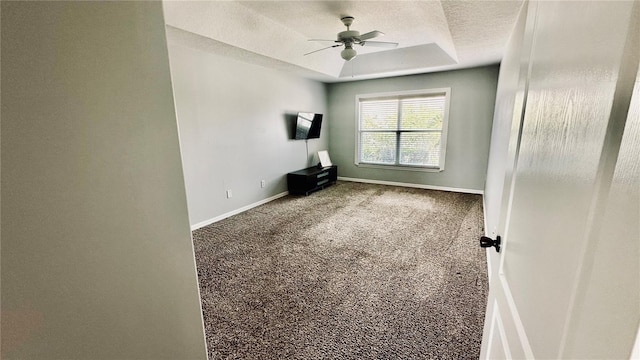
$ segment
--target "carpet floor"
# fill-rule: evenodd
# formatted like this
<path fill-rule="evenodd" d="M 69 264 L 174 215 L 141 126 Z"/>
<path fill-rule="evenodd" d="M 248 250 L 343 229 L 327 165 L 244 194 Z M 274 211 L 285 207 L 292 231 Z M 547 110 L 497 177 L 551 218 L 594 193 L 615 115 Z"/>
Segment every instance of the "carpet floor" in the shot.
<path fill-rule="evenodd" d="M 477 195 L 338 181 L 335 185 L 306 197 L 287 196 L 197 230 L 193 234 L 209 359 L 477 359 L 479 355 L 488 287 L 485 254 L 478 241 L 483 232 L 482 197 Z"/>

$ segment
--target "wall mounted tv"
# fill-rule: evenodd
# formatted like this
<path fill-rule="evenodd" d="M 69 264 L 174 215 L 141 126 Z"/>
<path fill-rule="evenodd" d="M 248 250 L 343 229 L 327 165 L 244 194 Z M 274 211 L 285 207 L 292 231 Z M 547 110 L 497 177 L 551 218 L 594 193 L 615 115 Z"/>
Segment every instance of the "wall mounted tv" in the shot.
<path fill-rule="evenodd" d="M 295 135 L 296 140 L 319 138 L 320 137 L 320 133 L 323 115 L 323 114 L 314 113 L 306 112 L 299 112 L 297 116 L 296 128 Z"/>

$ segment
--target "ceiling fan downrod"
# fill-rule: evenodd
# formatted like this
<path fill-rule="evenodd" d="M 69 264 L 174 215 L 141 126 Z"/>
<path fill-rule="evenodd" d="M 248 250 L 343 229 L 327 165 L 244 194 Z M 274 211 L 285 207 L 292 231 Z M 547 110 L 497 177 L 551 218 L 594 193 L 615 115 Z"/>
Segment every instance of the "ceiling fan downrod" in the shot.
<path fill-rule="evenodd" d="M 341 52 L 341 56 L 344 60 L 349 61 L 353 59 L 358 53 L 352 47 L 353 43 L 357 43 L 359 39 L 360 33 L 357 31 L 351 31 L 350 28 L 355 18 L 351 16 L 346 16 L 341 18 L 341 20 L 348 30 L 338 33 L 337 40 L 338 42 L 342 42 L 346 47 Z"/>

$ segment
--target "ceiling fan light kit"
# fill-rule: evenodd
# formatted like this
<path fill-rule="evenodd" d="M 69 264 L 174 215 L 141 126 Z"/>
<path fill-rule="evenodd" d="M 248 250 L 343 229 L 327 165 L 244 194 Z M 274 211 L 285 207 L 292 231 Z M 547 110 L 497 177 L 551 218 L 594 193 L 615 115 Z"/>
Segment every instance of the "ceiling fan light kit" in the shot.
<path fill-rule="evenodd" d="M 347 27 L 346 31 L 339 32 L 337 35 L 337 40 L 309 40 L 312 41 L 332 41 L 339 44 L 316 50 L 303 55 L 308 55 L 323 50 L 344 45 L 345 47 L 341 52 L 341 56 L 344 60 L 349 61 L 355 57 L 358 53 L 353 49 L 353 45 L 365 46 L 365 45 L 381 47 L 393 48 L 397 47 L 398 43 L 390 42 L 368 41 L 370 39 L 384 35 L 384 33 L 376 30 L 360 35 L 360 32 L 354 30 L 350 30 L 350 27 L 354 20 L 354 17 L 346 16 L 341 19 L 342 23 Z"/>
<path fill-rule="evenodd" d="M 345 46 L 345 49 L 341 51 L 341 56 L 344 60 L 349 61 L 354 58 L 357 54 L 357 52 L 350 46 Z"/>

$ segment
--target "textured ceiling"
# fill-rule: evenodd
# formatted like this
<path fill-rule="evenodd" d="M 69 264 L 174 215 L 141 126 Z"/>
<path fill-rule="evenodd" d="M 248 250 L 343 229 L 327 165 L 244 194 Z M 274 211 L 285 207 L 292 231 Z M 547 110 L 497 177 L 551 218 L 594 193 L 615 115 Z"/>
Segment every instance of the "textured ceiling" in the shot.
<path fill-rule="evenodd" d="M 295 72 L 299 75 L 327 82 L 345 81 L 464 68 L 497 63 L 501 60 L 503 50 L 523 1 L 475 1 L 164 1 L 164 8 L 168 40 L 247 62 Z M 377 29 L 386 35 L 373 40 L 397 42 L 399 46 L 395 49 L 356 46 L 358 56 L 346 63 L 340 56 L 341 46 L 305 56 L 303 54 L 328 46 L 333 43 L 307 41 L 311 39 L 335 39 L 338 32 L 347 30 L 339 19 L 344 16 L 352 16 L 356 18 L 350 29 L 365 33 Z"/>

